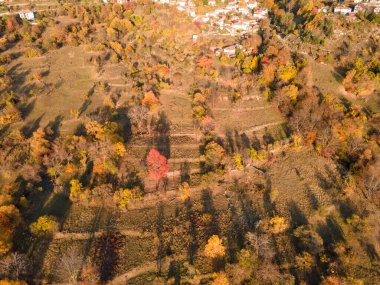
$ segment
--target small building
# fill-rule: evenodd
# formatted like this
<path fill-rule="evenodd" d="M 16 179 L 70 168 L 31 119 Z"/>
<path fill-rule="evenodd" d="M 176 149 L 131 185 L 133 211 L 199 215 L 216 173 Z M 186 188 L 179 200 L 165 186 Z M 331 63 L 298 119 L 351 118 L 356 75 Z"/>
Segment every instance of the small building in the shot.
<path fill-rule="evenodd" d="M 181 7 L 185 7 L 187 5 L 187 1 L 181 0 L 179 1 L 177 1 L 176 4 Z"/>
<path fill-rule="evenodd" d="M 329 10 L 329 8 L 325 6 L 325 7 L 318 8 L 318 12 L 321 13 L 327 14 Z"/>
<path fill-rule="evenodd" d="M 334 13 L 337 14 L 341 14 L 345 15 L 351 13 L 351 8 L 343 6 L 338 6 L 334 8 Z"/>
<path fill-rule="evenodd" d="M 208 5 L 212 6 L 216 6 L 216 1 L 214 0 L 208 0 Z"/>
<path fill-rule="evenodd" d="M 20 11 L 19 14 L 18 14 L 21 19 L 24 19 L 29 21 L 33 21 L 35 18 L 35 13 L 32 11 Z"/>
<path fill-rule="evenodd" d="M 365 10 L 364 6 L 360 5 L 355 5 L 353 11 L 355 13 L 359 12 L 360 11 L 365 11 Z"/>
<path fill-rule="evenodd" d="M 236 54 L 236 45 L 230 45 L 232 46 L 228 46 L 223 48 L 223 52 L 226 56 L 230 57 L 234 57 Z"/>
<path fill-rule="evenodd" d="M 247 3 L 247 7 L 250 9 L 253 9 L 257 7 L 258 5 L 259 4 L 255 1 L 253 0 L 251 0 Z"/>
<path fill-rule="evenodd" d="M 380 6 L 378 6 L 374 8 L 373 13 L 378 14 L 380 14 Z"/>
<path fill-rule="evenodd" d="M 261 8 L 254 10 L 254 14 L 253 17 L 258 19 L 262 19 L 266 17 L 268 13 L 268 9 L 264 8 Z"/>
<path fill-rule="evenodd" d="M 252 14 L 250 10 L 248 8 L 244 7 L 239 7 L 238 10 L 238 12 L 244 15 L 248 15 Z"/>

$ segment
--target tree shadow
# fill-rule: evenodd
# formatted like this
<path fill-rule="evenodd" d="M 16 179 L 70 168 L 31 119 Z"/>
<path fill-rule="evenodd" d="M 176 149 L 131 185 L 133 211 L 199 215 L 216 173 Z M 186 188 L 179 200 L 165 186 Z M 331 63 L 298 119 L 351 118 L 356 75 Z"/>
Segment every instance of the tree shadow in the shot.
<path fill-rule="evenodd" d="M 164 239 L 162 233 L 163 235 L 164 227 L 164 221 L 165 217 L 164 212 L 164 205 L 161 201 L 157 206 L 156 225 L 156 233 L 158 241 L 157 248 L 156 260 L 157 264 L 157 276 L 161 276 L 162 272 L 162 260 L 165 256 Z"/>
<path fill-rule="evenodd" d="M 344 200 L 340 200 L 337 202 L 339 207 L 339 210 L 343 218 L 346 219 L 351 217 L 358 212 L 357 206 L 349 199 L 348 198 L 343 201 Z"/>
<path fill-rule="evenodd" d="M 307 217 L 305 215 L 302 211 L 298 206 L 295 201 L 290 201 L 292 202 L 288 203 L 288 208 L 290 213 L 291 221 L 291 225 L 293 229 L 303 225 L 307 225 L 308 223 Z"/>
<path fill-rule="evenodd" d="M 95 245 L 94 256 L 95 260 L 94 261 L 98 268 L 100 280 L 102 283 L 106 283 L 107 281 L 112 280 L 118 268 L 120 257 L 120 252 L 125 244 L 125 236 L 124 236 L 117 232 L 108 231 L 101 236 L 97 241 Z"/>
<path fill-rule="evenodd" d="M 266 128 L 265 133 L 263 136 L 263 140 L 265 145 L 267 145 L 272 144 L 273 145 L 275 141 L 272 135 L 273 134 L 270 134 L 267 130 Z"/>
<path fill-rule="evenodd" d="M 378 261 L 380 258 L 378 254 L 374 245 L 363 240 L 360 240 L 360 243 L 363 248 L 365 251 L 368 257 L 373 261 Z"/>
<path fill-rule="evenodd" d="M 181 183 L 185 182 L 189 183 L 190 181 L 190 177 L 191 171 L 189 162 L 186 161 L 180 165 L 180 181 Z"/>
<path fill-rule="evenodd" d="M 313 192 L 309 185 L 306 185 L 306 194 L 310 204 L 313 210 L 318 210 L 319 206 L 319 202 L 317 198 Z"/>
<path fill-rule="evenodd" d="M 265 207 L 265 212 L 271 217 L 275 216 L 276 213 L 275 204 L 271 202 L 270 194 L 272 190 L 272 188 L 271 179 L 269 174 L 265 174 L 265 191 L 263 197 L 264 209 Z"/>
<path fill-rule="evenodd" d="M 202 190 L 202 194 L 201 198 L 203 207 L 202 212 L 204 214 L 210 214 L 211 216 L 211 220 L 207 225 L 205 231 L 206 236 L 210 237 L 210 236 L 219 234 L 220 230 L 218 223 L 218 215 L 213 203 L 212 192 L 208 189 L 204 189 L 206 190 Z"/>
<path fill-rule="evenodd" d="M 25 119 L 26 119 L 29 114 L 31 113 L 34 108 L 36 101 L 36 99 L 33 99 L 32 101 L 26 104 L 21 105 L 19 108 L 19 109 L 22 114 L 22 118 Z"/>
<path fill-rule="evenodd" d="M 236 148 L 237 150 L 241 150 L 242 146 L 241 139 L 241 137 L 238 131 L 236 129 L 234 132 L 235 140 L 234 138 Z"/>
<path fill-rule="evenodd" d="M 168 159 L 169 159 L 171 154 L 170 135 L 170 122 L 167 116 L 164 112 L 160 112 L 159 114 L 159 118 L 156 124 L 155 129 L 158 135 L 155 140 L 155 143 L 158 151 L 162 154 Z"/>
<path fill-rule="evenodd" d="M 34 132 L 40 127 L 40 123 L 42 119 L 44 116 L 44 114 L 41 115 L 41 116 L 34 120 L 27 122 L 21 129 L 22 133 L 28 138 L 32 136 L 33 132 Z"/>
<path fill-rule="evenodd" d="M 251 143 L 250 140 L 246 134 L 247 133 L 243 133 L 240 135 L 241 143 L 242 141 L 242 146 L 245 148 L 249 148 L 251 147 Z"/>
<path fill-rule="evenodd" d="M 82 105 L 79 109 L 79 115 L 81 115 L 87 110 L 90 105 L 92 101 L 91 102 L 91 97 L 92 97 L 95 91 L 95 83 L 90 89 L 87 94 L 86 98 Z"/>
<path fill-rule="evenodd" d="M 169 265 L 168 274 L 167 278 L 170 279 L 175 279 L 170 282 L 170 284 L 178 285 L 181 284 L 181 277 L 180 264 L 178 261 L 174 260 L 172 261 L 171 261 Z"/>
<path fill-rule="evenodd" d="M 128 142 L 131 137 L 132 133 L 132 127 L 128 113 L 129 111 L 127 107 L 122 107 L 117 109 L 117 118 L 116 118 L 119 124 L 120 123 L 122 127 L 121 134 L 120 134 L 123 138 L 125 143 Z"/>
<path fill-rule="evenodd" d="M 324 246 L 327 248 L 331 248 L 331 250 L 335 243 L 339 242 L 343 242 L 345 241 L 344 234 L 340 226 L 334 217 L 330 215 L 330 216 L 327 217 L 326 222 L 325 224 L 320 223 L 317 227 L 317 231 L 318 233 L 322 238 L 324 242 Z"/>
<path fill-rule="evenodd" d="M 257 136 L 255 134 L 252 139 L 252 141 L 251 145 L 254 149 L 258 151 L 259 150 L 261 149 L 261 143 Z"/>
<path fill-rule="evenodd" d="M 233 137 L 231 130 L 226 130 L 226 145 L 225 147 L 227 154 L 234 153 L 235 151 L 235 145 Z"/>
<path fill-rule="evenodd" d="M 197 230 L 196 215 L 193 210 L 192 207 L 193 207 L 192 203 L 190 199 L 188 199 L 185 203 L 187 220 L 190 222 L 189 229 L 189 234 L 191 238 L 188 248 L 188 259 L 190 263 L 190 264 L 194 264 L 194 258 L 197 252 L 199 245 L 197 236 L 198 236 Z"/>
<path fill-rule="evenodd" d="M 55 117 L 54 121 L 50 121 L 46 127 L 45 126 L 45 130 L 51 130 L 51 134 L 49 134 L 49 139 L 50 141 L 54 141 L 55 139 L 59 137 L 60 133 L 59 134 L 59 129 L 61 125 L 63 118 L 63 116 L 61 115 L 59 115 Z"/>

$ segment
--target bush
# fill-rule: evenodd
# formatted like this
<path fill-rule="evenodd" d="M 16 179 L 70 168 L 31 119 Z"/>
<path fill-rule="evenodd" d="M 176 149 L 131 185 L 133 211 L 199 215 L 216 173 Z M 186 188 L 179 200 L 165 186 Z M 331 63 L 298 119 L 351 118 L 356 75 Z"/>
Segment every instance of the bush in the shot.
<path fill-rule="evenodd" d="M 49 216 L 45 215 L 38 218 L 38 220 L 30 225 L 29 229 L 30 229 L 31 233 L 39 237 L 47 236 L 52 234 L 58 231 L 59 229 L 59 225 L 57 219 L 53 216 Z"/>
<path fill-rule="evenodd" d="M 26 50 L 24 55 L 26 56 L 24 57 L 30 58 L 37 57 L 41 56 L 41 52 L 37 49 L 33 48 L 29 48 L 31 49 Z"/>

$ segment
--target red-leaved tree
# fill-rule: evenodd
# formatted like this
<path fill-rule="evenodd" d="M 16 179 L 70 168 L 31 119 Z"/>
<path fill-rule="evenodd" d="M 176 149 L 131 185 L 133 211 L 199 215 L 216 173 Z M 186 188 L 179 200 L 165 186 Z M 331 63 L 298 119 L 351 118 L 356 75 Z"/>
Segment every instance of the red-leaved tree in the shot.
<path fill-rule="evenodd" d="M 162 155 L 154 148 L 152 148 L 149 153 L 146 159 L 149 174 L 153 179 L 158 181 L 165 177 L 169 169 L 169 165 L 168 165 L 166 157 Z"/>

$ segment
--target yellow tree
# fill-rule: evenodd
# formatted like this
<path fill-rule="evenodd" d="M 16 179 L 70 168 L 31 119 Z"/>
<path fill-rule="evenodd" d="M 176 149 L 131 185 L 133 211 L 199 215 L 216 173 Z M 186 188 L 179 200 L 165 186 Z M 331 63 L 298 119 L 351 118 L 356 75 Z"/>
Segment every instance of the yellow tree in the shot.
<path fill-rule="evenodd" d="M 209 238 L 208 242 L 205 247 L 204 252 L 205 256 L 211 258 L 220 258 L 225 256 L 226 252 L 225 248 L 222 243 L 222 240 L 216 235 L 214 235 Z"/>
<path fill-rule="evenodd" d="M 31 155 L 35 158 L 39 158 L 44 155 L 48 153 L 50 148 L 50 143 L 46 138 L 45 131 L 41 128 L 38 129 L 38 130 L 34 132 L 30 143 L 31 153 Z"/>
<path fill-rule="evenodd" d="M 270 228 L 271 226 L 271 231 L 275 234 L 281 233 L 285 231 L 287 229 L 288 225 L 288 224 L 285 219 L 285 218 L 278 216 L 274 216 L 276 217 L 271 218 L 269 222 Z"/>
<path fill-rule="evenodd" d="M 152 91 L 149 91 L 145 93 L 144 98 L 142 101 L 142 105 L 147 107 L 152 111 L 158 108 L 159 101 L 155 95 Z"/>

